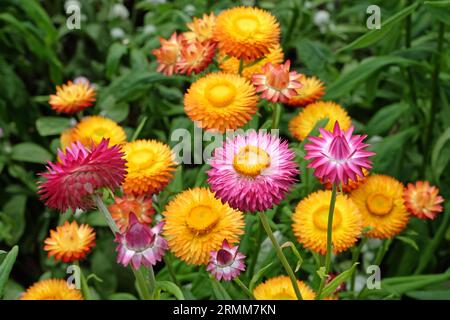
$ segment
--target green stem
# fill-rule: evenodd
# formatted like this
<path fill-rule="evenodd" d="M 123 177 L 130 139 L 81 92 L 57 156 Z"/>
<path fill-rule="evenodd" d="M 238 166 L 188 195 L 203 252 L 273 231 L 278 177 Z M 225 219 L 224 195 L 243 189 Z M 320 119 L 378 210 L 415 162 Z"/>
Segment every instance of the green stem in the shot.
<path fill-rule="evenodd" d="M 359 244 L 352 253 L 352 262 L 351 264 L 352 266 L 359 260 L 361 253 L 363 247 L 366 242 L 366 238 L 362 238 Z M 354 271 L 351 277 L 350 287 L 351 291 L 353 291 L 355 286 L 356 274 L 356 270 Z"/>
<path fill-rule="evenodd" d="M 85 300 L 93 300 L 91 295 L 89 287 L 86 279 L 83 273 L 79 263 L 80 262 L 76 261 L 74 263 L 78 268 L 80 273 L 81 287 L 81 291 L 83 295 Z"/>
<path fill-rule="evenodd" d="M 408 66 L 407 70 L 409 86 L 409 89 L 411 97 L 414 107 L 418 106 L 417 105 L 417 96 L 414 83 L 414 79 L 412 73 L 412 68 Z M 410 49 L 411 45 L 411 36 L 412 14 L 411 14 L 406 17 L 405 28 L 405 47 Z M 412 0 L 408 0 L 407 5 L 408 6 L 412 4 Z"/>
<path fill-rule="evenodd" d="M 138 126 L 136 130 L 135 130 L 131 139 L 131 142 L 136 140 L 138 137 L 140 133 L 145 125 L 146 122 L 148 118 L 146 115 L 141 121 Z"/>
<path fill-rule="evenodd" d="M 180 284 L 176 276 L 176 273 L 173 267 L 171 257 L 168 256 L 170 255 L 166 253 L 164 257 L 163 258 L 168 270 L 170 276 L 173 282 L 178 286 L 180 286 Z"/>
<path fill-rule="evenodd" d="M 384 257 L 388 250 L 392 242 L 392 239 L 386 239 L 388 240 L 384 240 L 378 251 L 376 255 L 375 260 L 373 264 L 377 266 L 380 266 L 384 258 Z"/>
<path fill-rule="evenodd" d="M 252 279 L 257 261 L 259 252 L 261 247 L 262 237 L 263 232 L 262 231 L 262 225 L 260 220 L 259 220 L 257 228 L 256 240 L 255 245 L 255 249 L 254 254 L 250 262 L 248 269 L 248 273 L 249 279 Z"/>
<path fill-rule="evenodd" d="M 295 293 L 298 300 L 302 300 L 302 296 L 294 273 L 285 256 L 272 231 L 267 217 L 263 212 L 259 212 L 258 214 L 260 218 L 263 227 L 265 231 L 272 243 L 275 249 L 277 255 L 284 268 L 291 280 Z"/>
<path fill-rule="evenodd" d="M 328 275 L 330 270 L 331 265 L 332 245 L 332 231 L 333 221 L 335 202 L 336 202 L 337 188 L 336 184 L 333 184 L 332 188 L 332 192 L 329 209 L 327 228 L 327 249 L 325 261 L 325 274 Z M 326 279 L 322 278 L 321 280 L 319 289 L 317 294 L 318 298 L 320 296 L 323 289 L 324 288 Z"/>
<path fill-rule="evenodd" d="M 93 194 L 93 199 L 96 205 L 99 210 L 103 215 L 107 223 L 114 235 L 119 232 L 119 230 L 110 213 L 100 196 L 97 194 Z"/>
<path fill-rule="evenodd" d="M 445 211 L 443 215 L 442 221 L 440 222 L 439 227 L 434 236 L 432 240 L 428 244 L 423 252 L 424 252 L 419 261 L 419 263 L 414 273 L 416 275 L 420 274 L 424 271 L 427 266 L 429 262 L 435 254 L 435 252 L 444 237 L 450 222 L 450 204 L 448 204 Z"/>
<path fill-rule="evenodd" d="M 138 292 L 142 300 L 153 300 L 153 295 L 148 285 L 143 272 L 142 269 L 136 270 L 133 268 L 131 268 L 134 274 L 136 280 L 136 284 L 138 288 Z"/>
<path fill-rule="evenodd" d="M 252 293 L 248 288 L 239 278 L 235 278 L 234 281 L 246 294 L 250 299 L 254 299 L 254 297 Z"/>
<path fill-rule="evenodd" d="M 154 295 L 156 290 L 156 280 L 153 268 L 154 267 L 150 266 L 148 267 L 147 268 L 148 272 L 149 272 L 148 276 L 149 282 L 149 289 L 153 298 Z"/>
<path fill-rule="evenodd" d="M 296 25 L 298 25 L 300 18 L 299 20 L 300 11 L 302 7 L 302 1 L 299 1 L 299 4 L 294 4 L 294 8 L 292 10 L 292 14 L 286 34 L 284 38 L 283 45 L 283 47 L 287 45 L 289 42 L 291 38 L 294 29 Z"/>
<path fill-rule="evenodd" d="M 435 61 L 433 73 L 431 87 L 432 85 L 431 94 L 431 105 L 429 111 L 429 115 L 427 125 L 425 129 L 425 136 L 424 145 L 425 153 L 423 161 L 422 170 L 422 174 L 423 178 L 426 178 L 427 166 L 429 162 L 431 155 L 431 151 L 432 147 L 431 142 L 433 129 L 435 125 L 435 121 L 434 121 L 438 106 L 439 98 L 438 100 L 439 94 L 438 95 L 439 87 L 439 77 L 441 66 L 441 59 L 443 48 L 444 39 L 445 25 L 442 21 L 439 24 L 438 36 L 437 55 Z"/>
<path fill-rule="evenodd" d="M 242 72 L 244 68 L 244 60 L 242 59 L 240 59 L 239 64 L 238 74 L 241 75 L 242 75 Z"/>
<path fill-rule="evenodd" d="M 278 129 L 281 115 L 281 106 L 279 103 L 275 103 L 273 106 L 272 123 L 271 129 Z"/>

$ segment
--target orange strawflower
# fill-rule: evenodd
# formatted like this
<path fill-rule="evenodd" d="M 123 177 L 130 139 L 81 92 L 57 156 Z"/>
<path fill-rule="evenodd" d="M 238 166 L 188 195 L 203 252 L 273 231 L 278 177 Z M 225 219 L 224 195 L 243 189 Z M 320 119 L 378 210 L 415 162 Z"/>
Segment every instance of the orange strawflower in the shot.
<path fill-rule="evenodd" d="M 430 186 L 429 181 L 417 181 L 415 184 L 409 183 L 405 189 L 404 194 L 405 205 L 408 211 L 415 216 L 422 219 L 434 219 L 437 215 L 439 213 L 443 211 L 443 206 L 440 204 L 445 201 L 442 196 L 439 195 L 439 189 L 434 186 Z"/>
<path fill-rule="evenodd" d="M 287 102 L 292 96 L 296 95 L 295 89 L 302 87 L 299 81 L 299 79 L 303 76 L 294 71 L 290 72 L 290 61 L 288 60 L 283 64 L 275 65 L 269 62 L 269 63 L 262 67 L 263 74 L 254 74 L 252 78 L 253 83 L 256 87 L 256 92 L 261 93 L 261 97 L 273 102 Z"/>
<path fill-rule="evenodd" d="M 62 279 L 45 279 L 47 280 L 42 280 L 34 284 L 26 290 L 26 292 L 22 295 L 21 300 L 84 300 L 82 295 L 80 291 L 74 288 L 70 288 L 66 280 Z"/>
<path fill-rule="evenodd" d="M 219 50 L 227 55 L 239 59 L 243 59 L 247 62 L 260 58 L 268 54 L 271 48 L 279 44 L 280 28 L 276 19 L 270 12 L 254 7 L 236 7 L 221 12 L 217 18 L 214 30 L 214 38 L 218 43 Z"/>
<path fill-rule="evenodd" d="M 176 66 L 177 72 L 183 74 L 191 75 L 192 72 L 197 74 L 205 70 L 212 61 L 215 55 L 215 50 L 216 44 L 212 41 L 203 41 L 205 42 L 196 41 L 190 42 L 184 41 L 184 44 L 181 50 L 181 56 L 179 61 Z"/>
<path fill-rule="evenodd" d="M 115 202 L 107 207 L 110 212 L 112 217 L 115 221 L 121 232 L 125 232 L 128 227 L 130 214 L 134 213 L 140 223 L 146 224 L 150 224 L 152 221 L 152 215 L 156 212 L 152 206 L 152 201 L 151 197 L 140 196 L 136 196 L 129 194 L 127 194 L 122 197 L 115 197 Z"/>
<path fill-rule="evenodd" d="M 295 106 L 305 106 L 318 100 L 324 95 L 325 91 L 324 83 L 315 77 L 309 77 L 303 76 L 299 81 L 302 86 L 295 90 L 297 94 L 291 97 L 287 103 L 288 105 Z"/>
<path fill-rule="evenodd" d="M 212 40 L 213 34 L 216 18 L 213 12 L 208 15 L 204 13 L 202 18 L 193 17 L 193 22 L 187 23 L 187 27 L 191 30 L 184 33 L 185 39 L 190 42 L 195 41 L 203 42 Z"/>
<path fill-rule="evenodd" d="M 81 111 L 88 107 L 92 106 L 95 99 L 95 91 L 92 86 L 88 83 L 84 82 L 80 82 L 74 83 L 71 81 L 66 82 L 68 83 L 56 87 L 57 91 L 56 94 L 50 95 L 49 104 L 51 105 L 52 109 L 59 113 L 63 113 L 72 114 Z"/>
<path fill-rule="evenodd" d="M 181 51 L 183 44 L 183 36 L 174 32 L 168 40 L 160 38 L 161 47 L 152 51 L 152 53 L 156 56 L 158 63 L 157 71 L 169 76 L 173 75 L 176 71 L 176 67 L 181 58 Z"/>
<path fill-rule="evenodd" d="M 44 250 L 48 252 L 49 257 L 54 256 L 57 261 L 68 262 L 78 261 L 82 259 L 90 252 L 91 248 L 95 246 L 95 231 L 88 225 L 84 224 L 79 226 L 75 220 L 70 224 L 67 220 L 62 226 L 58 226 L 56 230 L 50 230 L 50 237 L 45 240 Z"/>

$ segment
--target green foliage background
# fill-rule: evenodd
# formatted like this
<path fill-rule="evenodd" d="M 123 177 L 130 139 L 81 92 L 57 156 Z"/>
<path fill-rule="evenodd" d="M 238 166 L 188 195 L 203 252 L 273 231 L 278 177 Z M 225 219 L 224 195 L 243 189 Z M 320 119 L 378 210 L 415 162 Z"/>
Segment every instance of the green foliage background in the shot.
<path fill-rule="evenodd" d="M 19 245 L 19 253 L 8 283 L 5 252 L 0 252 L 0 297 L 4 280 L 4 298 L 11 299 L 36 280 L 51 277 L 66 277 L 65 267 L 46 257 L 41 246 L 49 230 L 69 217 L 49 210 L 38 199 L 36 192 L 37 173 L 43 171 L 45 162 L 55 158 L 60 133 L 71 125 L 71 118 L 55 115 L 48 105 L 48 95 L 55 91 L 55 86 L 82 74 L 98 86 L 97 103 L 84 114 L 102 114 L 120 123 L 131 137 L 144 117 L 148 119 L 139 137 L 158 139 L 174 146 L 169 134 L 176 128 L 193 129 L 193 125 L 183 112 L 183 95 L 191 80 L 183 76 L 166 77 L 155 72 L 156 62 L 150 51 L 159 46 L 159 36 L 166 38 L 175 30 L 184 31 L 191 17 L 241 4 L 241 1 L 168 1 L 162 5 L 148 1 L 124 1 L 130 12 L 128 20 L 113 16 L 111 10 L 116 0 L 82 0 L 81 30 L 67 30 L 63 0 L 1 0 L 0 5 L 0 122 L 0 248 L 9 251 L 12 246 Z M 270 10 L 280 20 L 284 52 L 299 72 L 317 76 L 327 84 L 325 99 L 334 100 L 349 110 L 358 132 L 366 132 L 377 154 L 373 171 L 391 175 L 404 182 L 426 179 L 440 187 L 443 198 L 449 198 L 450 122 L 449 39 L 450 1 L 325 1 L 288 0 L 284 1 L 257 1 L 260 7 Z M 364 262 L 358 269 L 358 275 L 365 275 L 365 267 L 373 262 L 376 254 L 385 255 L 382 263 L 383 289 L 362 294 L 368 298 L 450 298 L 449 272 L 450 252 L 449 205 L 446 201 L 446 211 L 433 222 L 411 219 L 408 230 L 396 238 L 384 252 L 376 241 L 364 249 Z M 112 299 L 133 299 L 135 294 L 131 271 L 116 265 L 112 237 L 97 212 L 81 215 L 78 219 L 96 227 L 98 237 L 96 249 L 83 264 L 86 274 L 96 274 L 103 282 L 91 280 L 98 297 Z M 302 148 L 297 149 L 303 173 L 302 181 L 289 198 L 269 214 L 284 240 L 295 241 L 290 226 L 292 210 L 299 200 L 317 187 L 302 158 Z M 183 264 L 170 257 L 173 261 L 179 284 L 186 298 L 204 299 L 225 297 L 219 288 L 209 282 L 206 271 Z M 205 165 L 188 165 L 179 168 L 171 185 L 160 195 L 156 208 L 160 212 L 173 194 L 192 186 L 205 185 Z M 259 252 L 253 252 L 256 231 L 257 217 L 247 216 L 247 232 L 241 247 L 250 256 L 257 257 L 256 271 L 274 261 L 274 252 L 264 242 Z M 379 4 L 382 14 L 382 29 L 369 31 L 366 27 L 366 7 Z M 326 9 L 330 12 L 331 22 L 322 33 L 313 21 L 315 12 Z M 304 252 L 304 262 L 298 277 L 306 279 L 315 272 L 315 258 Z M 292 141 L 286 124 L 298 110 L 284 108 L 280 125 L 281 133 Z M 346 270 L 351 266 L 352 251 L 338 256 L 336 271 Z M 263 269 L 266 276 L 277 275 L 282 271 L 278 261 Z M 171 280 L 167 267 L 160 264 L 157 277 L 159 281 Z M 231 284 L 224 285 L 232 298 L 244 298 L 241 292 Z M 265 112 L 261 110 L 262 118 L 255 117 L 247 127 L 264 127 Z M 166 284 L 163 297 L 174 297 L 177 290 Z M 123 38 L 113 38 L 110 31 L 115 28 L 123 29 Z M 289 260 L 295 265 L 295 256 L 289 253 Z"/>

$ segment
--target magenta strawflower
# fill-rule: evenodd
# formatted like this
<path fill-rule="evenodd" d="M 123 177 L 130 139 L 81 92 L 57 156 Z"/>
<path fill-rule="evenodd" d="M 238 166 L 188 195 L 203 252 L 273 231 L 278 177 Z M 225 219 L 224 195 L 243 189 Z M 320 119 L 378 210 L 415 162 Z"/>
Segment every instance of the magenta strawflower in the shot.
<path fill-rule="evenodd" d="M 357 177 L 364 178 L 364 174 L 362 169 L 370 169 L 372 162 L 368 158 L 376 154 L 365 149 L 370 145 L 361 142 L 366 138 L 366 135 L 352 135 L 354 127 L 350 127 L 347 131 L 341 130 L 338 122 L 336 120 L 332 133 L 320 127 L 320 137 L 310 137 L 308 138 L 312 143 L 305 145 L 306 154 L 305 159 L 313 161 L 308 164 L 308 168 L 314 168 L 314 175 L 323 181 L 338 184 L 340 183 L 347 184 L 349 179 L 356 181 Z"/>
<path fill-rule="evenodd" d="M 125 266 L 127 266 L 130 262 L 134 269 L 139 269 L 141 265 L 148 266 L 154 265 L 159 261 L 161 261 L 164 254 L 168 247 L 167 241 L 160 235 L 164 222 L 160 222 L 151 229 L 147 224 L 140 223 L 135 214 L 131 213 L 129 219 L 129 226 L 126 232 L 121 234 L 117 232 L 115 242 L 119 243 L 116 249 L 118 251 L 117 262 Z"/>
<path fill-rule="evenodd" d="M 209 272 L 218 280 L 222 280 L 229 281 L 239 276 L 240 272 L 245 271 L 245 266 L 244 261 L 245 257 L 242 253 L 238 252 L 239 246 L 230 246 L 227 240 L 224 238 L 221 248 L 217 251 L 211 251 L 210 255 L 210 259 L 206 269 Z"/>
<path fill-rule="evenodd" d="M 75 210 L 78 208 L 86 210 L 94 206 L 92 196 L 99 188 L 107 188 L 114 189 L 120 186 L 126 173 L 125 160 L 119 146 L 108 147 L 109 140 L 103 139 L 98 145 L 88 149 L 79 142 L 75 142 L 65 149 L 65 152 L 58 150 L 58 155 L 59 161 L 55 162 L 48 162 L 47 172 L 39 174 L 47 180 L 39 182 L 38 188 L 41 198 L 47 206 L 57 209 L 64 213 L 68 208 Z"/>
<path fill-rule="evenodd" d="M 214 155 L 210 161 L 211 168 L 207 173 L 209 177 L 208 181 L 216 196 L 237 210 L 254 212 L 267 210 L 280 202 L 291 188 L 299 171 L 294 160 L 294 152 L 289 149 L 287 141 L 281 141 L 280 138 L 266 133 L 258 133 L 253 130 L 246 134 L 227 139 L 225 143 L 214 151 Z"/>

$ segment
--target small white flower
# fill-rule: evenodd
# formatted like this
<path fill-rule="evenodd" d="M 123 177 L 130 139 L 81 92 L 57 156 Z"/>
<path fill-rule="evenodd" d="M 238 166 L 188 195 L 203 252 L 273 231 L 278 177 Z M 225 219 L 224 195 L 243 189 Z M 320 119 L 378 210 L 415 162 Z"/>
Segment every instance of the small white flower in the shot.
<path fill-rule="evenodd" d="M 129 18 L 129 12 L 126 6 L 122 5 L 124 4 L 116 3 L 111 9 L 110 17 L 113 18 L 120 18 L 124 20 Z"/>
<path fill-rule="evenodd" d="M 184 10 L 187 14 L 191 16 L 195 14 L 196 10 L 195 6 L 194 6 L 190 4 L 185 6 Z"/>
<path fill-rule="evenodd" d="M 143 29 L 143 33 L 146 34 L 150 35 L 155 33 L 156 31 L 156 27 L 154 25 L 150 24 L 149 25 L 145 25 Z"/>
<path fill-rule="evenodd" d="M 319 10 L 314 14 L 313 21 L 315 25 L 319 27 L 320 31 L 320 32 L 324 33 L 327 29 L 327 28 L 330 23 L 330 14 L 328 11 L 324 10 Z"/>
<path fill-rule="evenodd" d="M 162 4 L 166 3 L 166 0 L 147 0 L 145 1 L 153 4 Z"/>
<path fill-rule="evenodd" d="M 116 27 L 111 29 L 110 34 L 113 39 L 123 39 L 121 38 L 125 37 L 125 32 L 122 28 Z"/>

